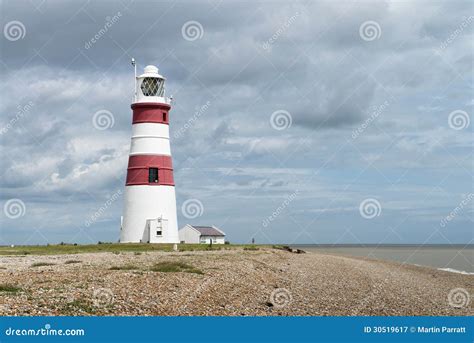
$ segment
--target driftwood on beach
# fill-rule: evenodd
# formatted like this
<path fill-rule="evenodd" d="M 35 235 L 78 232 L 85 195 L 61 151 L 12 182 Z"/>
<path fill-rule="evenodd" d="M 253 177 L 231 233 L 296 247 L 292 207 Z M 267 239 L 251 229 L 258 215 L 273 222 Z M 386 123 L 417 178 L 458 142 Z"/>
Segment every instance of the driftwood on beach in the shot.
<path fill-rule="evenodd" d="M 299 254 L 306 253 L 304 250 L 298 249 L 294 249 L 288 246 L 274 246 L 275 249 L 277 249 Z"/>

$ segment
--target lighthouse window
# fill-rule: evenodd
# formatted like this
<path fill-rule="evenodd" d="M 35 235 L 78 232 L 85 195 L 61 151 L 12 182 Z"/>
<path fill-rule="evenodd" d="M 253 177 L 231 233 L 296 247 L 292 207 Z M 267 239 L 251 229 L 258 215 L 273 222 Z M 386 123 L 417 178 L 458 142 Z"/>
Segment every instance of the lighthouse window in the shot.
<path fill-rule="evenodd" d="M 163 96 L 164 94 L 164 79 L 157 78 L 151 77 L 145 77 L 142 82 L 141 87 L 142 92 L 144 96 Z"/>
<path fill-rule="evenodd" d="M 158 183 L 158 168 L 149 168 L 149 183 Z"/>
<path fill-rule="evenodd" d="M 167 120 L 167 113 L 165 112 L 163 112 L 163 122 L 165 122 L 166 124 Z"/>

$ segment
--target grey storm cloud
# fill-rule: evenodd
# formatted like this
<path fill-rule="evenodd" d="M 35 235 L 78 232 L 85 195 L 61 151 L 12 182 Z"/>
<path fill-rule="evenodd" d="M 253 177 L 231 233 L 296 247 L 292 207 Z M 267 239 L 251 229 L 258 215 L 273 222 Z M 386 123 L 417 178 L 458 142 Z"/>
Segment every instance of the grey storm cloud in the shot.
<path fill-rule="evenodd" d="M 6 1 L 1 3 L 2 15 L 0 105 L 2 199 L 19 198 L 26 203 L 28 215 L 18 220 L 1 219 L 0 244 L 39 240 L 29 234 L 28 227 L 39 226 L 49 240 L 116 240 L 120 219 L 122 202 L 117 200 L 95 225 L 85 228 L 83 222 L 124 184 L 130 135 L 133 74 L 129 59 L 136 58 L 140 70 L 147 64 L 156 64 L 167 78 L 167 93 L 175 99 L 171 115 L 171 137 L 179 206 L 188 198 L 200 198 L 205 208 L 202 224 L 223 225 L 232 241 L 245 241 L 264 236 L 287 242 L 303 229 L 326 241 L 337 241 L 327 226 L 350 227 L 361 241 L 381 242 L 398 224 L 405 241 L 423 241 L 440 219 L 457 205 L 472 184 L 472 124 L 461 131 L 450 128 L 447 116 L 455 110 L 465 111 L 472 119 L 472 66 L 473 10 L 470 2 L 366 2 L 360 3 L 304 1 L 293 2 L 149 1 L 50 1 L 40 2 Z M 357 213 L 360 201 L 376 196 L 384 207 L 384 219 L 368 223 Z M 298 188 L 298 196 L 263 236 L 260 232 L 262 220 Z M 456 219 L 447 235 L 451 240 L 464 242 L 472 213 L 466 211 Z M 5 34 L 8 23 L 19 21 L 24 27 L 24 37 L 12 39 Z M 289 112 L 288 126 L 279 131 L 270 120 L 276 111 Z M 112 114 L 108 129 L 98 131 L 93 115 L 102 111 Z M 197 37 L 184 37 L 186 23 L 198 22 Z M 375 38 L 363 36 L 362 26 L 374 22 Z M 400 223 L 408 215 L 407 226 Z"/>

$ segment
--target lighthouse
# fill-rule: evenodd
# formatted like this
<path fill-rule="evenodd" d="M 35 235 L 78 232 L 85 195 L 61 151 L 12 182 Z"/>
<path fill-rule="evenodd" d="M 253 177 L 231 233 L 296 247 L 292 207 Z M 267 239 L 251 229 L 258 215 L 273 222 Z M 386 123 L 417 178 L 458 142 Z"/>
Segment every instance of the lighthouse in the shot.
<path fill-rule="evenodd" d="M 120 238 L 120 243 L 179 243 L 176 207 L 176 201 L 169 133 L 169 116 L 171 101 L 165 94 L 165 78 L 159 74 L 158 68 L 152 65 L 146 66 L 142 75 L 136 76 L 136 67 L 135 62 L 132 58 L 132 64 L 135 68 L 135 91 L 134 100 L 131 106 L 133 113 L 131 143 L 128 164 L 124 198 L 124 206 Z"/>

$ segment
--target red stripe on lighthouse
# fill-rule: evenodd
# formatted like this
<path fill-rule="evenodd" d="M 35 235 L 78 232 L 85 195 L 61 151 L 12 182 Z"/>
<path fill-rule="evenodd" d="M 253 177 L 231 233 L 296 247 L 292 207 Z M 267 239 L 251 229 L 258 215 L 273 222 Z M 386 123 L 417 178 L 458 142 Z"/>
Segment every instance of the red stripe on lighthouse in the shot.
<path fill-rule="evenodd" d="M 163 155 L 134 155 L 129 157 L 127 172 L 126 186 L 133 185 L 165 185 L 174 186 L 173 169 L 171 156 Z M 149 183 L 149 168 L 158 168 L 158 183 Z"/>
<path fill-rule="evenodd" d="M 169 115 L 170 105 L 162 103 L 135 103 L 131 105 L 133 112 L 133 124 L 140 123 L 158 123 L 169 124 Z"/>

